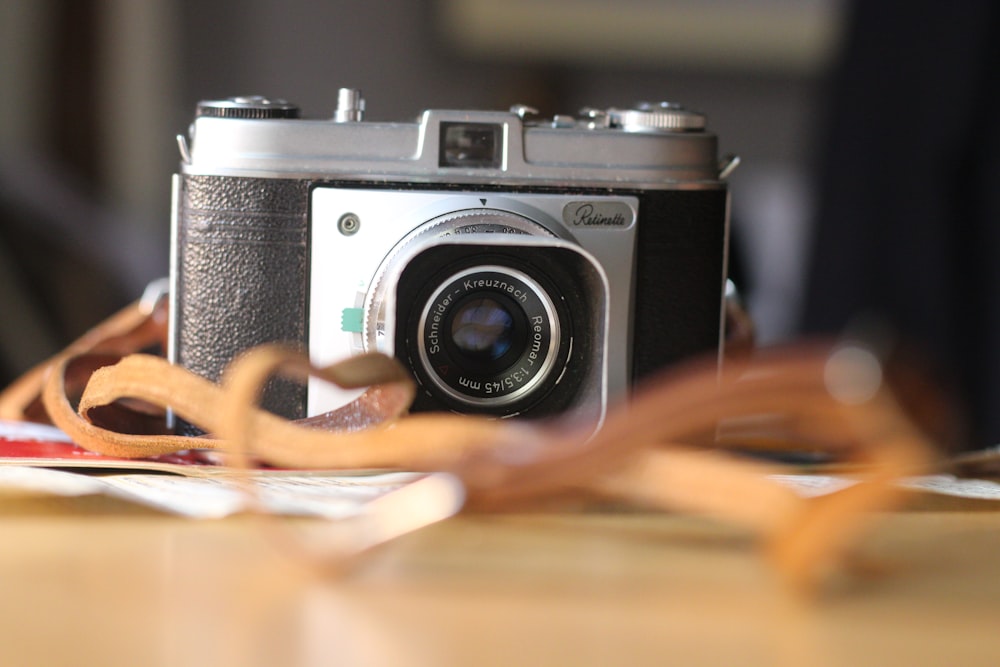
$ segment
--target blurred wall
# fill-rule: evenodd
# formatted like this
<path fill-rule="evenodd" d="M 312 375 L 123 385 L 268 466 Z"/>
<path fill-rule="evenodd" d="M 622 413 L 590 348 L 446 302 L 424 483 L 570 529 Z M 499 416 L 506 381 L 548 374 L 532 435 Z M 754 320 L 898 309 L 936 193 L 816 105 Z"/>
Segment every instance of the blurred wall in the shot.
<path fill-rule="evenodd" d="M 583 106 L 626 105 L 636 101 L 669 99 L 706 113 L 724 152 L 740 154 L 744 163 L 732 178 L 739 243 L 746 260 L 751 302 L 765 341 L 787 336 L 796 312 L 803 238 L 807 230 L 812 137 L 821 111 L 818 95 L 839 41 L 841 13 L 839 0 L 663 0 L 531 0 L 390 0 L 372 1 L 250 0 L 5 0 L 0 5 L 0 155 L 6 172 L 30 172 L 37 183 L 57 180 L 92 201 L 102 213 L 87 212 L 81 241 L 131 289 L 166 271 L 170 175 L 178 158 L 174 135 L 185 130 L 198 99 L 253 93 L 284 97 L 299 104 L 308 116 L 328 116 L 339 86 L 361 87 L 368 101 L 368 119 L 410 119 L 425 107 L 507 108 L 516 101 L 531 104 L 546 113 L 573 113 Z"/>
<path fill-rule="evenodd" d="M 252 93 L 284 97 L 300 104 L 308 115 L 329 116 L 338 86 L 361 87 L 367 99 L 370 120 L 411 119 L 425 107 L 504 108 L 523 101 L 547 113 L 573 113 L 583 106 L 624 106 L 640 100 L 670 99 L 707 113 L 724 152 L 739 154 L 744 162 L 732 179 L 738 242 L 746 261 L 750 303 L 765 342 L 790 335 L 799 310 L 802 257 L 811 200 L 808 184 L 813 135 L 820 115 L 819 93 L 840 41 L 841 6 L 834 0 L 716 0 L 696 2 L 689 0 L 595 2 L 591 0 L 467 0 L 352 2 L 181 0 L 178 22 L 182 27 L 182 124 L 198 99 Z"/>

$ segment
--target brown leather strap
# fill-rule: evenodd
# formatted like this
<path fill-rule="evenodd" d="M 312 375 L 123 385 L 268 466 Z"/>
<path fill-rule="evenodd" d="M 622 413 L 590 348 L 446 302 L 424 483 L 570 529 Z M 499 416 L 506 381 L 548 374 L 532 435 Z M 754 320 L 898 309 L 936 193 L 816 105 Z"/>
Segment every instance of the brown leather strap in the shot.
<path fill-rule="evenodd" d="M 145 457 L 199 446 L 284 467 L 309 468 L 395 468 L 451 471 L 463 479 L 472 508 L 509 509 L 545 499 L 596 494 L 635 504 L 697 513 L 745 525 L 764 536 L 768 552 L 793 586 L 808 590 L 825 565 L 843 555 L 870 510 L 892 506 L 902 497 L 893 481 L 921 470 L 930 457 L 928 444 L 883 386 L 857 405 L 831 398 L 827 384 L 830 359 L 824 346 L 757 352 L 721 376 L 713 363 L 693 363 L 674 370 L 637 391 L 628 403 L 613 408 L 595 436 L 592 426 L 564 420 L 536 423 L 444 414 L 405 415 L 415 388 L 397 361 L 377 354 L 353 357 L 327 368 L 314 368 L 303 355 L 275 346 L 260 347 L 234 361 L 219 387 L 155 356 L 122 354 L 162 339 L 165 311 L 130 308 L 79 340 L 68 350 L 0 395 L 1 414 L 29 416 L 36 410 L 34 397 L 44 376 L 43 403 L 48 417 L 82 446 L 112 456 Z M 868 463 L 864 480 L 850 489 L 816 501 L 802 500 L 766 476 L 780 470 L 690 445 L 713 443 L 718 421 L 762 414 L 782 414 L 787 433 L 812 447 L 834 451 L 841 460 Z M 358 400 L 341 410 L 295 424 L 255 408 L 260 389 L 275 372 L 303 382 L 310 374 L 348 388 L 369 387 Z M 164 433 L 162 414 L 166 407 L 213 435 L 195 439 Z"/>
<path fill-rule="evenodd" d="M 453 466 L 458 458 L 475 448 L 489 448 L 500 434 L 522 429 L 508 422 L 447 415 L 417 415 L 398 420 L 408 409 L 413 393 L 412 381 L 395 361 L 380 354 L 355 356 L 325 369 L 311 369 L 314 373 L 345 388 L 370 387 L 359 399 L 339 411 L 294 423 L 250 407 L 255 399 L 254 394 L 276 368 L 294 375 L 309 366 L 300 354 L 277 347 L 264 347 L 235 362 L 229 377 L 237 378 L 222 388 L 158 357 L 135 354 L 94 371 L 76 410 L 70 406 L 62 377 L 69 365 L 62 359 L 55 367 L 45 387 L 44 401 L 55 423 L 83 447 L 111 456 L 147 457 L 195 447 L 241 454 L 247 447 L 237 444 L 253 439 L 252 455 L 275 466 L 336 469 L 363 468 L 404 468 L 416 470 L 436 470 Z M 136 399 L 153 406 L 173 409 L 177 415 L 215 435 L 200 439 L 153 432 L 126 433 L 120 427 L 135 407 L 119 404 L 124 399 Z"/>
<path fill-rule="evenodd" d="M 64 362 L 67 358 L 90 353 L 123 356 L 149 347 L 166 348 L 167 311 L 168 305 L 165 297 L 150 301 L 141 300 L 131 304 L 87 332 L 59 354 L 35 366 L 0 393 L 0 419 L 49 423 L 49 417 L 41 403 L 41 395 L 47 373 L 56 363 Z"/>
<path fill-rule="evenodd" d="M 885 509 L 901 500 L 895 479 L 919 472 L 929 459 L 927 443 L 885 392 L 856 407 L 833 401 L 825 391 L 825 357 L 804 350 L 773 357 L 755 365 L 747 378 L 720 378 L 708 367 L 692 366 L 660 379 L 611 412 L 595 437 L 573 422 L 534 424 L 452 415 L 401 415 L 412 396 L 412 385 L 395 360 L 378 355 L 355 357 L 325 369 L 312 368 L 302 354 L 276 347 L 264 347 L 242 356 L 227 372 L 223 387 L 217 387 L 155 357 L 135 355 L 95 372 L 80 402 L 80 417 L 70 411 L 56 372 L 44 392 L 56 423 L 86 446 L 108 454 L 131 456 L 191 447 L 192 439 L 166 435 L 127 435 L 99 427 L 100 412 L 127 398 L 174 408 L 181 416 L 217 434 L 217 438 L 197 440 L 197 444 L 286 466 L 325 468 L 396 468 L 452 471 L 466 484 L 470 506 L 498 510 L 574 494 L 597 494 L 642 505 L 693 512 L 744 525 L 764 535 L 767 551 L 793 586 L 808 591 L 822 568 L 842 557 L 873 508 Z M 819 500 L 804 501 L 766 476 L 781 469 L 675 444 L 699 435 L 722 416 L 742 415 L 781 410 L 798 421 L 801 432 L 838 445 L 845 460 L 868 463 L 864 480 L 850 489 Z M 348 424 L 348 430 L 324 430 L 279 419 L 253 407 L 260 389 L 275 371 L 301 381 L 310 373 L 347 387 L 374 385 L 344 417 L 325 416 L 329 423 Z M 357 416 L 365 428 L 349 430 Z"/>

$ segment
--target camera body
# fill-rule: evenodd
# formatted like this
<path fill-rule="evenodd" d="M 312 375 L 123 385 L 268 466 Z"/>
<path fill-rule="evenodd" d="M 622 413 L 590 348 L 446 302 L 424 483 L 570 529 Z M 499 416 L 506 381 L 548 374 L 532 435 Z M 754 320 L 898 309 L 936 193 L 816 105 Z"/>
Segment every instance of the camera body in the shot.
<path fill-rule="evenodd" d="M 637 379 L 689 356 L 721 351 L 728 234 L 728 191 L 719 166 L 716 136 L 705 130 L 704 117 L 671 104 L 643 105 L 634 109 L 585 110 L 579 118 L 534 119 L 533 110 L 519 106 L 505 112 L 428 110 L 414 123 L 368 122 L 359 92 L 341 88 L 333 120 L 303 120 L 292 104 L 255 97 L 201 103 L 188 139 L 179 137 L 183 162 L 175 178 L 172 225 L 169 359 L 214 381 L 234 355 L 257 344 L 277 341 L 300 347 L 319 365 L 372 349 L 394 355 L 410 368 L 420 387 L 412 409 L 482 413 L 503 417 L 575 413 L 599 426 L 609 402 L 625 397 Z M 340 408 L 357 395 L 312 380 L 304 386 L 274 380 L 265 392 L 264 407 L 291 419 Z"/>

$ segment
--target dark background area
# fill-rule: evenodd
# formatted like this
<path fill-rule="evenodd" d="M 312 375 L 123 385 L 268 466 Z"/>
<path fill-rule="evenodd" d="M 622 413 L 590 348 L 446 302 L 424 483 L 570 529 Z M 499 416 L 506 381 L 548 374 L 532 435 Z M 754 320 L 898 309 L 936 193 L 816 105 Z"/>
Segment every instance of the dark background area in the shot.
<path fill-rule="evenodd" d="M 293 100 L 311 117 L 329 117 L 338 86 L 361 88 L 372 120 L 411 120 L 425 107 L 504 109 L 515 103 L 527 103 L 547 114 L 574 113 L 584 106 L 626 106 L 641 100 L 674 100 L 707 114 L 724 152 L 741 154 L 744 164 L 733 179 L 737 216 L 743 227 L 761 227 L 746 243 L 750 267 L 777 267 L 781 257 L 787 271 L 796 271 L 804 229 L 805 172 L 815 120 L 817 94 L 837 47 L 841 13 L 836 1 L 765 0 L 742 2 L 544 0 L 497 3 L 486 0 L 283 1 L 259 0 L 76 0 L 6 0 L 0 7 L 0 87 L 0 194 L 4 212 L 0 281 L 20 316 L 0 328 L 0 366 L 7 378 L 138 293 L 147 280 L 166 273 L 170 176 L 178 159 L 175 135 L 186 130 L 198 99 L 260 93 Z M 788 335 L 796 306 L 795 282 L 766 271 L 752 278 L 761 288 L 751 295 L 765 340 Z"/>
<path fill-rule="evenodd" d="M 744 267 L 743 287 L 763 345 L 809 333 L 836 334 L 864 319 L 907 341 L 948 381 L 960 403 L 972 407 L 974 444 L 1000 442 L 1000 417 L 992 417 L 1000 397 L 1000 355 L 993 353 L 996 288 L 992 256 L 998 208 L 987 195 L 996 180 L 991 97 L 998 12 L 985 0 L 951 3 L 946 19 L 932 1 L 847 4 L 838 0 L 620 0 L 614 3 L 591 0 L 411 0 L 355 1 L 183 0 L 5 0 L 0 7 L 0 155 L 0 371 L 4 382 L 138 294 L 145 282 L 167 272 L 169 180 L 178 158 L 175 136 L 185 131 L 197 100 L 258 93 L 289 99 L 314 118 L 331 115 L 338 86 L 362 88 L 371 120 L 410 120 L 427 107 L 500 108 L 523 102 L 550 114 L 667 98 L 706 113 L 723 152 L 739 154 L 744 162 L 731 179 L 736 246 Z"/>

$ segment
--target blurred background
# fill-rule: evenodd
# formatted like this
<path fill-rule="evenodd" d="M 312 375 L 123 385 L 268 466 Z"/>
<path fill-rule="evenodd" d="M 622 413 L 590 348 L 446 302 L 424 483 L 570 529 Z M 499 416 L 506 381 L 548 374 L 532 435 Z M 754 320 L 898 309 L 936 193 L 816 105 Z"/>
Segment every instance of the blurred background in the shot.
<path fill-rule="evenodd" d="M 428 107 L 504 109 L 520 101 L 546 113 L 574 113 L 584 106 L 622 106 L 645 100 L 673 99 L 707 114 L 725 152 L 738 153 L 744 160 L 732 181 L 742 226 L 768 228 L 744 236 L 750 255 L 774 255 L 747 265 L 776 268 L 773 259 L 797 263 L 808 194 L 804 182 L 814 136 L 818 90 L 839 44 L 841 9 L 836 0 L 690 0 L 597 2 L 590 0 L 382 0 L 378 2 L 283 0 L 75 0 L 4 0 L 1 6 L 0 140 L 5 208 L 21 208 L 32 233 L 66 245 L 97 265 L 91 272 L 66 269 L 75 279 L 53 279 L 53 289 L 82 290 L 93 280 L 98 292 L 113 290 L 100 304 L 73 309 L 71 329 L 99 318 L 124 295 L 133 296 L 149 278 L 166 273 L 170 178 L 178 159 L 175 135 L 186 130 L 198 100 L 252 93 L 283 97 L 299 104 L 307 116 L 330 116 L 338 86 L 361 87 L 367 99 L 368 120 L 409 120 Z M 796 281 L 776 274 L 756 276 L 755 308 L 763 337 L 774 339 L 790 331 Z M 51 305 L 66 309 L 78 298 L 67 295 Z"/>
<path fill-rule="evenodd" d="M 187 130 L 197 100 L 258 93 L 297 102 L 308 116 L 329 117 L 341 85 L 363 89 L 370 120 L 410 120 L 426 107 L 505 109 L 521 101 L 546 113 L 574 113 L 584 106 L 621 106 L 644 100 L 671 100 L 707 114 L 723 153 L 737 153 L 744 162 L 731 178 L 738 272 L 764 345 L 811 332 L 840 331 L 862 315 L 916 331 L 915 339 L 946 369 L 954 340 L 921 341 L 921 319 L 934 319 L 925 310 L 902 322 L 893 320 L 891 289 L 882 302 L 862 303 L 869 290 L 862 282 L 847 296 L 824 293 L 810 273 L 827 261 L 826 283 L 844 284 L 838 271 L 886 282 L 870 271 L 884 263 L 877 249 L 866 255 L 869 268 L 854 264 L 856 237 L 818 263 L 812 259 L 829 182 L 855 174 L 856 163 L 889 172 L 907 156 L 865 156 L 865 135 L 849 137 L 850 155 L 831 166 L 831 147 L 841 145 L 844 115 L 874 136 L 898 119 L 878 112 L 878 88 L 895 88 L 897 113 L 913 102 L 901 88 L 919 84 L 924 60 L 906 70 L 912 79 L 895 76 L 908 48 L 941 29 L 936 2 L 878 3 L 877 10 L 839 0 L 386 0 L 377 2 L 290 0 L 1 0 L 0 13 L 0 371 L 4 382 L 137 295 L 147 280 L 167 273 L 169 181 L 178 159 L 175 136 Z M 997 42 L 975 26 L 995 24 L 989 2 L 949 4 L 949 20 L 967 14 L 935 47 L 954 46 L 969 59 L 987 59 L 970 41 L 969 30 L 984 44 Z M 849 216 L 873 198 L 860 195 L 837 210 Z M 857 86 L 856 72 L 875 72 L 868 86 Z M 920 118 L 928 118 L 946 99 L 931 103 Z M 929 68 L 946 78 L 949 64 Z M 871 215 L 892 208 L 888 200 Z"/>

